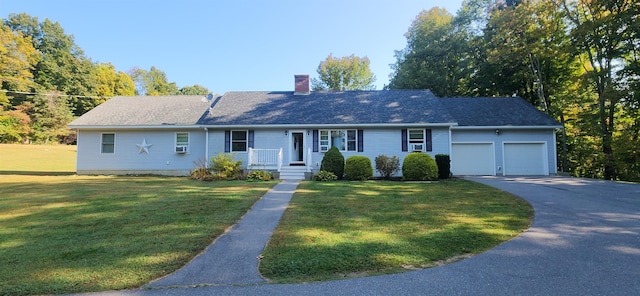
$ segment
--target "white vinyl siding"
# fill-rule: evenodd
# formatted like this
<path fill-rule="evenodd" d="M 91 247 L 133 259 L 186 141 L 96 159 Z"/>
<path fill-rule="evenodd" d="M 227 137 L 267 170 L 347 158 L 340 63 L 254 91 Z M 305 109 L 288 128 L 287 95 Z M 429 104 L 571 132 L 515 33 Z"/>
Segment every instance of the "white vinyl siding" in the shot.
<path fill-rule="evenodd" d="M 79 174 L 151 174 L 174 175 L 188 175 L 189 171 L 193 170 L 197 162 L 208 158 L 205 153 L 205 134 L 203 130 L 192 129 L 189 133 L 189 153 L 180 154 L 175 152 L 176 140 L 176 134 L 184 130 L 120 130 L 114 133 L 107 131 L 80 130 L 78 139 L 76 168 Z M 114 153 L 102 153 L 102 134 L 115 134 Z M 148 153 L 140 153 L 139 145 L 144 141 L 153 147 Z"/>
<path fill-rule="evenodd" d="M 103 133 L 101 136 L 101 153 L 106 153 L 110 154 L 115 152 L 115 134 L 113 133 Z"/>

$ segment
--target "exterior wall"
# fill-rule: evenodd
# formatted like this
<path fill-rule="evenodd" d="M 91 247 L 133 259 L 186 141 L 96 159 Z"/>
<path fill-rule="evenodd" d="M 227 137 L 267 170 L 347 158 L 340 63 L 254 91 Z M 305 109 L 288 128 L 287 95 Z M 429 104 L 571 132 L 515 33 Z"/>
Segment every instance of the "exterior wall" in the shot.
<path fill-rule="evenodd" d="M 78 135 L 77 170 L 78 174 L 145 174 L 186 175 L 195 167 L 195 163 L 207 161 L 219 153 L 225 153 L 225 140 L 224 129 L 209 129 L 206 133 L 204 129 L 172 130 L 79 130 Z M 504 165 L 503 148 L 505 143 L 513 143 L 542 142 L 546 143 L 549 174 L 556 174 L 556 144 L 554 131 L 550 129 L 530 129 L 526 130 L 502 129 L 500 134 L 496 134 L 496 129 L 450 129 L 446 127 L 424 127 L 432 130 L 432 151 L 426 152 L 433 157 L 437 154 L 451 154 L 451 143 L 465 143 L 490 142 L 494 143 L 496 173 L 501 176 Z M 283 165 L 289 165 L 293 144 L 291 135 L 295 132 L 302 132 L 304 140 L 304 156 L 314 172 L 319 171 L 324 152 L 312 152 L 310 160 L 306 159 L 308 150 L 313 148 L 313 129 L 323 129 L 319 128 L 299 129 L 254 129 L 254 149 L 283 149 Z M 379 155 L 398 156 L 402 162 L 407 154 L 412 152 L 402 152 L 401 126 L 394 128 L 363 128 L 364 152 L 346 151 L 342 152 L 345 158 L 354 155 L 362 155 L 370 158 L 375 170 L 375 157 Z M 175 132 L 189 132 L 189 152 L 185 154 L 175 154 Z M 101 136 L 104 132 L 116 134 L 114 153 L 101 153 Z M 236 159 L 241 160 L 246 169 L 248 159 L 248 152 L 235 152 Z M 141 144 L 144 138 L 150 146 L 149 154 L 140 152 L 136 144 Z"/>
<path fill-rule="evenodd" d="M 284 134 L 284 130 L 254 130 L 254 149 L 275 149 L 284 148 L 285 142 L 287 138 Z M 209 129 L 209 142 L 208 160 L 220 153 L 225 153 L 225 130 L 219 130 Z M 235 155 L 235 159 L 242 161 L 245 168 L 248 161 L 248 152 L 231 152 Z M 232 129 L 235 130 L 248 130 L 246 129 Z"/>
<path fill-rule="evenodd" d="M 315 172 L 319 171 L 321 161 L 324 156 L 324 152 L 312 152 L 310 161 L 306 159 L 308 149 L 313 149 L 313 130 L 322 128 L 307 128 L 297 129 L 293 127 L 289 129 L 254 129 L 254 148 L 259 149 L 283 149 L 283 166 L 289 165 L 293 148 L 293 144 L 291 138 L 291 134 L 297 132 L 303 133 L 304 141 L 304 157 L 312 166 L 312 170 Z M 363 152 L 351 151 L 342 151 L 345 158 L 355 155 L 364 155 L 371 159 L 372 164 L 375 171 L 375 157 L 382 154 L 389 156 L 398 156 L 402 164 L 404 158 L 409 152 L 402 152 L 402 141 L 401 128 L 373 128 L 363 129 L 363 139 L 364 147 Z M 437 154 L 449 154 L 449 129 L 446 127 L 424 127 L 432 130 L 432 151 L 426 152 L 433 157 Z M 209 129 L 209 159 L 219 153 L 224 153 L 224 130 L 215 130 Z M 245 168 L 248 160 L 248 152 L 235 152 L 236 159 L 242 161 Z M 401 175 L 400 171 L 397 175 Z"/>
<path fill-rule="evenodd" d="M 500 129 L 500 133 L 496 133 L 496 128 L 483 130 L 479 129 L 454 129 L 451 131 L 452 143 L 468 143 L 493 142 L 495 150 L 495 170 L 498 175 L 502 175 L 504 166 L 503 148 L 505 143 L 538 143 L 542 142 L 546 143 L 547 151 L 547 158 L 549 174 L 557 174 L 556 142 L 554 130 L 550 129 Z"/>
<path fill-rule="evenodd" d="M 77 159 L 77 174 L 149 174 L 172 175 L 188 175 L 189 171 L 195 168 L 195 162 L 205 159 L 205 134 L 203 130 L 193 129 L 189 130 L 78 130 Z M 176 132 L 189 132 L 189 153 L 181 154 L 175 153 Z M 101 137 L 102 133 L 115 133 L 115 144 L 114 153 L 101 153 Z M 142 143 L 143 139 L 150 145 L 148 154 L 144 152 L 140 153 L 140 149 L 135 145 Z"/>

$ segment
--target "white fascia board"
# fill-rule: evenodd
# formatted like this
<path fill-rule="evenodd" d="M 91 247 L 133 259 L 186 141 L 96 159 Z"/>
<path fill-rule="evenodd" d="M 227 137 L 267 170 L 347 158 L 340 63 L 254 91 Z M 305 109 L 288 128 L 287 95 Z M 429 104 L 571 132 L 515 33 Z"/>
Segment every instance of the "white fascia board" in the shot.
<path fill-rule="evenodd" d="M 390 128 L 399 127 L 449 127 L 456 126 L 457 123 L 396 123 L 393 124 L 385 123 L 383 124 L 283 124 L 261 125 L 202 125 L 203 128 L 218 129 L 245 129 L 249 128 L 254 129 L 266 129 L 270 128 L 287 129 L 295 129 L 297 128 L 304 129 L 345 128 L 369 128 L 373 127 L 378 128 L 386 127 Z"/>
<path fill-rule="evenodd" d="M 161 130 L 168 129 L 201 129 L 202 127 L 195 125 L 133 125 L 129 126 L 111 125 L 97 125 L 93 126 L 75 125 L 70 125 L 68 126 L 70 129 L 87 130 L 106 130 L 104 129 L 113 130 L 126 130 L 155 129 Z"/>
<path fill-rule="evenodd" d="M 480 130 L 501 129 L 530 129 L 528 130 L 537 129 L 560 129 L 564 128 L 560 125 L 555 125 L 551 126 L 452 126 L 451 129 L 462 130 Z"/>

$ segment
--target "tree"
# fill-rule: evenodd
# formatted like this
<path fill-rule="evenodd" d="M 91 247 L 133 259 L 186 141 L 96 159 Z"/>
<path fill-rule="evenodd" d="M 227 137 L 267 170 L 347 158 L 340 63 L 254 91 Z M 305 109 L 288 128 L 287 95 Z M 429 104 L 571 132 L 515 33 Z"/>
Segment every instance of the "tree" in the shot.
<path fill-rule="evenodd" d="M 10 28 L 0 23 L 0 88 L 8 90 L 25 91 L 33 84 L 31 80 L 33 77 L 32 71 L 40 56 L 31 43 L 30 37 L 23 37 L 21 33 L 17 32 L 13 32 Z"/>
<path fill-rule="evenodd" d="M 175 82 L 168 82 L 165 72 L 162 71 L 153 66 L 149 71 L 138 68 L 134 68 L 130 70 L 129 74 L 133 79 L 136 86 L 136 94 L 139 95 L 158 96 L 163 95 L 171 95 L 178 94 L 178 88 Z"/>
<path fill-rule="evenodd" d="M 10 143 L 21 142 L 28 139 L 29 135 L 31 132 L 31 128 L 30 126 L 31 120 L 29 116 L 20 110 L 16 110 L 4 111 L 0 110 L 0 143 Z"/>
<path fill-rule="evenodd" d="M 374 83 L 376 79 L 369 67 L 370 63 L 369 59 L 366 57 L 361 58 L 354 55 L 338 58 L 334 58 L 331 53 L 326 59 L 319 64 L 317 71 L 319 78 L 312 78 L 313 90 L 370 90 L 375 89 Z"/>
<path fill-rule="evenodd" d="M 178 94 L 183 95 L 206 95 L 210 93 L 210 92 L 206 87 L 196 84 L 195 85 L 182 87 L 178 92 Z"/>
<path fill-rule="evenodd" d="M 418 15 L 405 35 L 407 39 L 407 46 L 402 50 L 395 53 L 397 61 L 392 67 L 394 71 L 387 88 L 396 89 L 429 89 L 438 96 L 452 96 L 462 92 L 462 86 L 465 76 L 469 76 L 469 59 L 464 57 L 469 51 L 466 36 L 463 31 L 456 27 L 453 16 L 444 8 L 435 7 L 429 10 L 424 10 Z"/>
<path fill-rule="evenodd" d="M 624 63 L 624 58 L 630 36 L 637 35 L 638 23 L 636 2 L 632 0 L 584 0 L 568 1 L 563 2 L 569 20 L 572 24 L 571 37 L 578 57 L 584 61 L 585 79 L 592 87 L 596 94 L 599 131 L 603 156 L 604 167 L 603 178 L 608 179 L 616 179 L 616 164 L 613 146 L 613 133 L 616 127 L 616 114 L 620 105 L 621 94 L 617 64 Z"/>
<path fill-rule="evenodd" d="M 37 17 L 32 17 L 24 13 L 19 14 L 12 14 L 3 22 L 14 31 L 30 37 L 34 48 L 42 54 L 32 71 L 34 84 L 32 88 L 33 92 L 42 93 L 50 91 L 60 92 L 61 94 L 78 96 L 72 98 L 70 103 L 74 106 L 75 115 L 80 115 L 86 111 L 80 98 L 84 96 L 91 96 L 95 87 L 94 68 L 94 64 L 85 56 L 83 51 L 75 43 L 72 35 L 67 35 L 59 23 L 46 19 L 42 22 L 38 21 Z M 17 105 L 30 98 L 23 97 L 13 103 Z"/>

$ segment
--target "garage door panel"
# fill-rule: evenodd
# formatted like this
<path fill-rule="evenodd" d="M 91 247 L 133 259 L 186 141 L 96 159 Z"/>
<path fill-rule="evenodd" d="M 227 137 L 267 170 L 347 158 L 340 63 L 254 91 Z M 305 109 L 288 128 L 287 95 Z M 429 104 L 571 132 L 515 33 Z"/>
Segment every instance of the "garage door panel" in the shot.
<path fill-rule="evenodd" d="M 546 151 L 544 143 L 504 143 L 504 166 L 506 175 L 548 175 L 547 163 L 545 155 L 545 151 Z"/>
<path fill-rule="evenodd" d="M 495 165 L 493 144 L 489 143 L 457 143 L 452 144 L 451 167 L 451 172 L 455 175 L 495 175 L 494 167 Z"/>

